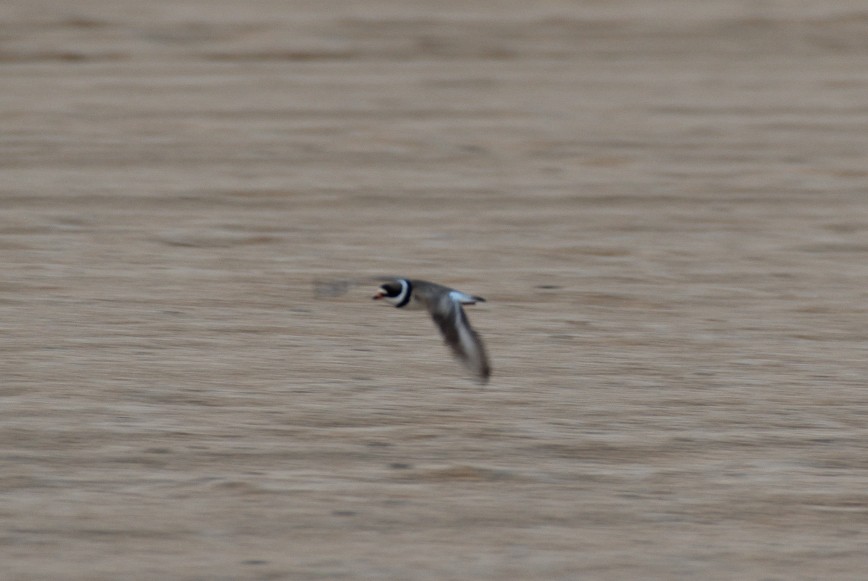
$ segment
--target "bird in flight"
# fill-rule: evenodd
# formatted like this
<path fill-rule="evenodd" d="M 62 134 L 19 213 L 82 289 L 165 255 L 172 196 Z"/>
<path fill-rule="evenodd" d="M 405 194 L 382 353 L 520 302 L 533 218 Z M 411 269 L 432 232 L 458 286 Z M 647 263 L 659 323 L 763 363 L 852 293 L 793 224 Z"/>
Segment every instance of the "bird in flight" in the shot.
<path fill-rule="evenodd" d="M 479 334 L 472 328 L 463 307 L 486 301 L 482 297 L 471 295 L 439 284 L 417 279 L 397 278 L 380 286 L 373 298 L 375 300 L 384 300 L 397 308 L 416 309 L 426 309 L 443 336 L 445 342 L 456 358 L 474 373 L 480 383 L 487 383 L 491 374 L 491 367 L 485 347 Z"/>

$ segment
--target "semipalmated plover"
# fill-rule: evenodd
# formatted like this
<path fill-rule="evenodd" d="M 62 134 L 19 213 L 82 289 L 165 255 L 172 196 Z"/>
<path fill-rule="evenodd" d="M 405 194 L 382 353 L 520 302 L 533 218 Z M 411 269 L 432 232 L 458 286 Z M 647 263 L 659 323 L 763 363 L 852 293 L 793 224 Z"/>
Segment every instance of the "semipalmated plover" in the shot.
<path fill-rule="evenodd" d="M 467 294 L 445 286 L 422 280 L 400 278 L 381 285 L 372 299 L 376 300 L 383 299 L 398 308 L 419 309 L 426 309 L 439 329 L 446 343 L 457 358 L 476 375 L 479 381 L 486 384 L 491 374 L 491 368 L 483 342 L 477 332 L 472 328 L 462 306 L 472 305 L 478 302 L 485 302 L 484 298 Z"/>

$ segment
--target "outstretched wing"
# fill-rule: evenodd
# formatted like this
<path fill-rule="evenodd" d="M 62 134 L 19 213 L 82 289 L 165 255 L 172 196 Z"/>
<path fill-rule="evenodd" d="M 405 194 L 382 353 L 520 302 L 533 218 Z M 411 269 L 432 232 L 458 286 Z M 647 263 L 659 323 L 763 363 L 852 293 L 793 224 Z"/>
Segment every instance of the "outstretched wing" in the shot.
<path fill-rule="evenodd" d="M 436 305 L 429 305 L 429 312 L 440 331 L 447 345 L 455 356 L 467 367 L 476 374 L 480 382 L 486 384 L 491 374 L 491 368 L 485 347 L 479 335 L 471 326 L 458 298 L 446 294 L 443 298 L 439 309 Z"/>

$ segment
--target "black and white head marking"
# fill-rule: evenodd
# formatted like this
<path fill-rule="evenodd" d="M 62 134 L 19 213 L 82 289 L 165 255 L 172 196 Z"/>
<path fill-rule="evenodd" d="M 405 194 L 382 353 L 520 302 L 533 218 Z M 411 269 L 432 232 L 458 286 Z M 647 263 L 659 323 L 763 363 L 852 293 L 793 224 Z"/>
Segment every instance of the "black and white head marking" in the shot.
<path fill-rule="evenodd" d="M 411 298 L 413 290 L 413 285 L 408 279 L 399 279 L 391 283 L 385 284 L 380 287 L 385 294 L 383 298 L 388 302 L 398 308 L 405 307 L 409 302 Z"/>

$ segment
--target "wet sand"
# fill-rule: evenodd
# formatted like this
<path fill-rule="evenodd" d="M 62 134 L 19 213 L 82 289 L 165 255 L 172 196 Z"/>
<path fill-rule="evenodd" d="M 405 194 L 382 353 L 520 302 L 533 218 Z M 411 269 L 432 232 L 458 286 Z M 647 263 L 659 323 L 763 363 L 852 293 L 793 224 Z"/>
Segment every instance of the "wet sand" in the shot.
<path fill-rule="evenodd" d="M 632 1 L 519 3 L 319 2 L 38 2 L 10 0 L 0 8 L 0 257 L 0 566 L 3 580 L 314 579 L 865 579 L 868 568 L 868 12 L 862 3 Z M 494 377 L 481 389 L 454 363 L 424 313 L 392 310 L 369 300 L 375 285 L 357 284 L 341 295 L 315 298 L 313 283 L 395 273 L 434 280 L 489 299 L 467 311 L 492 353 Z"/>

